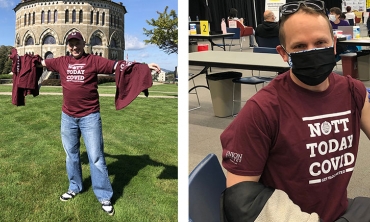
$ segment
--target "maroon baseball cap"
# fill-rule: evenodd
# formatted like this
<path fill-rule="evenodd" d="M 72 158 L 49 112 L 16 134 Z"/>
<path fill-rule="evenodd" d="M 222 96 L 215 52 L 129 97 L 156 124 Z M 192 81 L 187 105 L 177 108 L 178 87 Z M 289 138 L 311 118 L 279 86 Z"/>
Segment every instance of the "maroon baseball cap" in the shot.
<path fill-rule="evenodd" d="M 80 32 L 73 32 L 69 34 L 67 38 L 67 42 L 71 39 L 76 39 L 84 41 L 84 40 Z"/>

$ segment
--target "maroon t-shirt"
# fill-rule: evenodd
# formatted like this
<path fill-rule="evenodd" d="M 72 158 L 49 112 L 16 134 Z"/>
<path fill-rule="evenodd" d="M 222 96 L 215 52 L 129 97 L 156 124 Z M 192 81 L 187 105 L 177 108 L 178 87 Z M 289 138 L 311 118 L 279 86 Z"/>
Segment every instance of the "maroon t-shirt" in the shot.
<path fill-rule="evenodd" d="M 300 87 L 293 82 L 288 72 L 278 76 L 249 100 L 234 120 L 221 135 L 223 166 L 231 173 L 244 176 L 254 176 L 261 175 L 260 182 L 267 186 L 285 191 L 294 203 L 301 207 L 302 211 L 309 213 L 316 212 L 325 221 L 333 221 L 345 212 L 348 204 L 346 190 L 354 168 L 359 143 L 361 111 L 366 97 L 366 88 L 360 81 L 332 73 L 329 77 L 330 85 L 328 89 L 323 92 L 312 92 Z"/>
<path fill-rule="evenodd" d="M 63 87 L 63 102 L 62 111 L 68 115 L 79 118 L 100 110 L 99 103 L 99 98 L 97 82 L 97 74 L 112 74 L 115 61 L 104 58 L 96 55 L 84 54 L 79 60 L 71 56 L 63 56 L 58 58 L 46 59 L 45 63 L 48 70 L 57 72 L 60 74 L 62 89 Z"/>

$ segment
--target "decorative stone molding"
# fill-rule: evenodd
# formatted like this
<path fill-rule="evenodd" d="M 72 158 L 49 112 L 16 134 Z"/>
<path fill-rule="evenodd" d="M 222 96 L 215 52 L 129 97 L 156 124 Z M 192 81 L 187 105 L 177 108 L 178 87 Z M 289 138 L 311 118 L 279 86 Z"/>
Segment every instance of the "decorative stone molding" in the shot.
<path fill-rule="evenodd" d="M 80 31 L 86 43 L 85 52 L 92 53 L 111 59 L 116 59 L 120 60 L 124 59 L 125 42 L 124 37 L 124 16 L 127 12 L 125 7 L 121 2 L 119 3 L 109 0 L 20 0 L 14 9 L 16 18 L 15 31 L 14 47 L 16 47 L 20 56 L 26 53 L 37 54 L 43 57 L 57 57 L 66 55 L 68 50 L 66 44 L 66 39 L 69 33 L 73 31 Z M 48 36 L 52 36 L 55 40 L 55 44 L 44 44 L 43 40 Z M 93 45 L 91 41 L 98 41 L 101 40 L 101 45 Z M 68 9 L 68 15 L 65 14 Z M 28 45 L 25 44 L 28 39 Z M 42 18 L 42 11 L 44 17 Z M 32 36 L 33 44 L 31 40 Z"/>

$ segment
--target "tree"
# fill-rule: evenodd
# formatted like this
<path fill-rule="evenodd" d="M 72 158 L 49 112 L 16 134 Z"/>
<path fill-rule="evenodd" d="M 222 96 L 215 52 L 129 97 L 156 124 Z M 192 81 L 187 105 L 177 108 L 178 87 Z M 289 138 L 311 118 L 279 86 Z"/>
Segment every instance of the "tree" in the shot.
<path fill-rule="evenodd" d="M 1 45 L 0 48 L 0 74 L 6 74 L 10 72 L 11 70 L 11 62 L 8 56 L 12 47 L 13 46 L 7 46 Z"/>
<path fill-rule="evenodd" d="M 171 10 L 168 15 L 167 12 L 168 6 L 166 6 L 163 13 L 156 11 L 159 16 L 157 20 L 151 19 L 150 21 L 146 20 L 148 24 L 155 27 L 151 30 L 146 30 L 148 29 L 143 28 L 145 35 L 151 39 L 147 40 L 144 40 L 145 44 L 154 44 L 156 45 L 167 54 L 178 53 L 178 18 L 175 10 Z"/>
<path fill-rule="evenodd" d="M 5 62 L 4 67 L 2 73 L 7 74 L 11 72 L 12 70 L 12 61 L 13 60 L 9 59 Z"/>

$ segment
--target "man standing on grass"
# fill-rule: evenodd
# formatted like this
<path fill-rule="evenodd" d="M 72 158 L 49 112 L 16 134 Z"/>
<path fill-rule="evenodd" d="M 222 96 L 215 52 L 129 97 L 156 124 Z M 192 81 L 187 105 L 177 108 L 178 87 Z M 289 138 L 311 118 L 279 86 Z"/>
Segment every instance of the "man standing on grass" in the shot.
<path fill-rule="evenodd" d="M 57 58 L 44 60 L 41 62 L 48 70 L 60 73 L 61 84 L 63 89 L 63 101 L 61 121 L 61 136 L 63 147 L 66 153 L 66 166 L 69 182 L 69 187 L 66 193 L 60 196 L 60 201 L 68 201 L 72 199 L 83 190 L 82 173 L 80 157 L 80 137 L 83 137 L 88 155 L 93 190 L 104 211 L 110 215 L 114 215 L 114 208 L 111 199 L 113 195 L 113 190 L 108 176 L 108 172 L 104 155 L 104 146 L 102 132 L 102 124 L 100 114 L 99 95 L 97 89 L 97 74 L 110 74 L 114 72 L 117 65 L 115 61 L 98 56 L 85 53 L 84 49 L 85 45 L 82 35 L 78 32 L 73 32 L 67 36 L 67 43 L 71 56 L 64 56 Z M 160 67 L 154 63 L 149 63 L 148 68 L 160 73 Z"/>

